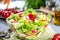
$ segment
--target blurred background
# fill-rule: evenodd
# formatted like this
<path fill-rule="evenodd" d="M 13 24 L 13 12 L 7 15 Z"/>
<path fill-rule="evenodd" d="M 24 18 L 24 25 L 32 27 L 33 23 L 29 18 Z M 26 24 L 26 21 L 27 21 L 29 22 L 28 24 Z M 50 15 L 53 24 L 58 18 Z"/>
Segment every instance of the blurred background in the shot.
<path fill-rule="evenodd" d="M 27 1 L 29 0 L 11 0 L 10 5 L 9 3 L 9 8 L 12 8 L 16 7 L 21 8 L 25 7 L 26 8 L 27 6 L 27 9 L 30 8 L 38 9 L 39 8 L 42 6 L 44 7 L 45 6 L 50 8 L 54 7 L 58 5 L 60 8 L 60 0 L 37 0 L 39 1 L 35 0 L 31 1 L 32 0 Z M 6 4 L 4 4 L 2 3 L 4 2 L 0 3 L 0 9 L 5 9 L 6 8 Z M 16 4 L 17 4 L 17 5 L 16 6 Z"/>

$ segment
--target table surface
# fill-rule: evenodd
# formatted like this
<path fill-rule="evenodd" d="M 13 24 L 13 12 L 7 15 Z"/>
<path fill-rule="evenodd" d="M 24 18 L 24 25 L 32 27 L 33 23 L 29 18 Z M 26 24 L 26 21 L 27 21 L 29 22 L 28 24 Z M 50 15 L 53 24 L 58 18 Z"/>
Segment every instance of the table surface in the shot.
<path fill-rule="evenodd" d="M 6 31 L 10 28 L 6 21 L 4 20 L 6 19 L 0 19 L 0 33 L 2 31 Z M 55 32 L 60 33 L 60 26 L 57 26 L 53 24 L 53 23 L 52 21 L 49 25 L 52 27 Z"/>

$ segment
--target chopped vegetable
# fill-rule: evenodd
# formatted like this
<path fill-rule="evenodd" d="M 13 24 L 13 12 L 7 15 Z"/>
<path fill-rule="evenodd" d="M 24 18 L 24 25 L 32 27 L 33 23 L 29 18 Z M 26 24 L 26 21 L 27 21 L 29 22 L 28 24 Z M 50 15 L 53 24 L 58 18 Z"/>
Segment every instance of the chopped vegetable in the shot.
<path fill-rule="evenodd" d="M 47 16 L 46 14 L 40 13 L 39 14 L 35 12 L 33 9 L 29 9 L 23 12 L 21 15 L 22 15 L 22 17 L 19 16 L 19 14 L 13 14 L 8 18 L 8 21 L 12 22 L 12 24 L 15 23 L 14 21 L 16 21 L 17 24 L 15 24 L 15 29 L 16 29 L 17 33 L 22 33 L 25 34 L 30 37 L 30 36 L 33 36 L 34 35 L 34 36 L 37 36 L 37 34 L 45 30 L 45 26 L 50 23 L 48 22 L 51 19 L 51 15 L 49 14 Z M 49 20 L 46 19 L 49 19 Z M 17 21 L 16 21 L 17 20 Z"/>

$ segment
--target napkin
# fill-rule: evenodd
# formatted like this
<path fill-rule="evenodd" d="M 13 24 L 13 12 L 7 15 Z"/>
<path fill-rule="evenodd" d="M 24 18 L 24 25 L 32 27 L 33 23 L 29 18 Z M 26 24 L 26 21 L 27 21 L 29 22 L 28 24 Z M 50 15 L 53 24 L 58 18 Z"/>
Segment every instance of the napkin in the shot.
<path fill-rule="evenodd" d="M 52 40 L 53 35 L 57 33 L 52 29 L 52 28 L 49 24 L 48 26 L 44 32 L 40 35 L 39 36 L 37 39 L 38 40 Z M 22 39 L 17 39 L 16 36 L 17 35 L 13 32 L 12 34 L 11 32 L 11 38 L 7 39 L 3 39 L 5 40 L 20 40 Z"/>

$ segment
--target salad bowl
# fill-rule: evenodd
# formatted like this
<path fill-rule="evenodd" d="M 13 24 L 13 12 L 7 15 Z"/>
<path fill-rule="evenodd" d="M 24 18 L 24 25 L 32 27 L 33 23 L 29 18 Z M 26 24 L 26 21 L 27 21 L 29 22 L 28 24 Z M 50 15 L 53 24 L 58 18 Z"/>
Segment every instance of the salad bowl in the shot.
<path fill-rule="evenodd" d="M 17 32 L 16 33 L 19 37 L 21 40 L 38 40 L 39 36 L 43 34 L 45 32 L 46 28 L 47 26 L 48 28 L 48 25 L 51 21 L 51 15 L 50 14 L 46 14 L 42 12 L 36 12 L 32 9 L 29 9 L 25 11 L 21 14 L 11 14 L 6 20 L 7 22 L 10 26 L 13 32 Z"/>

